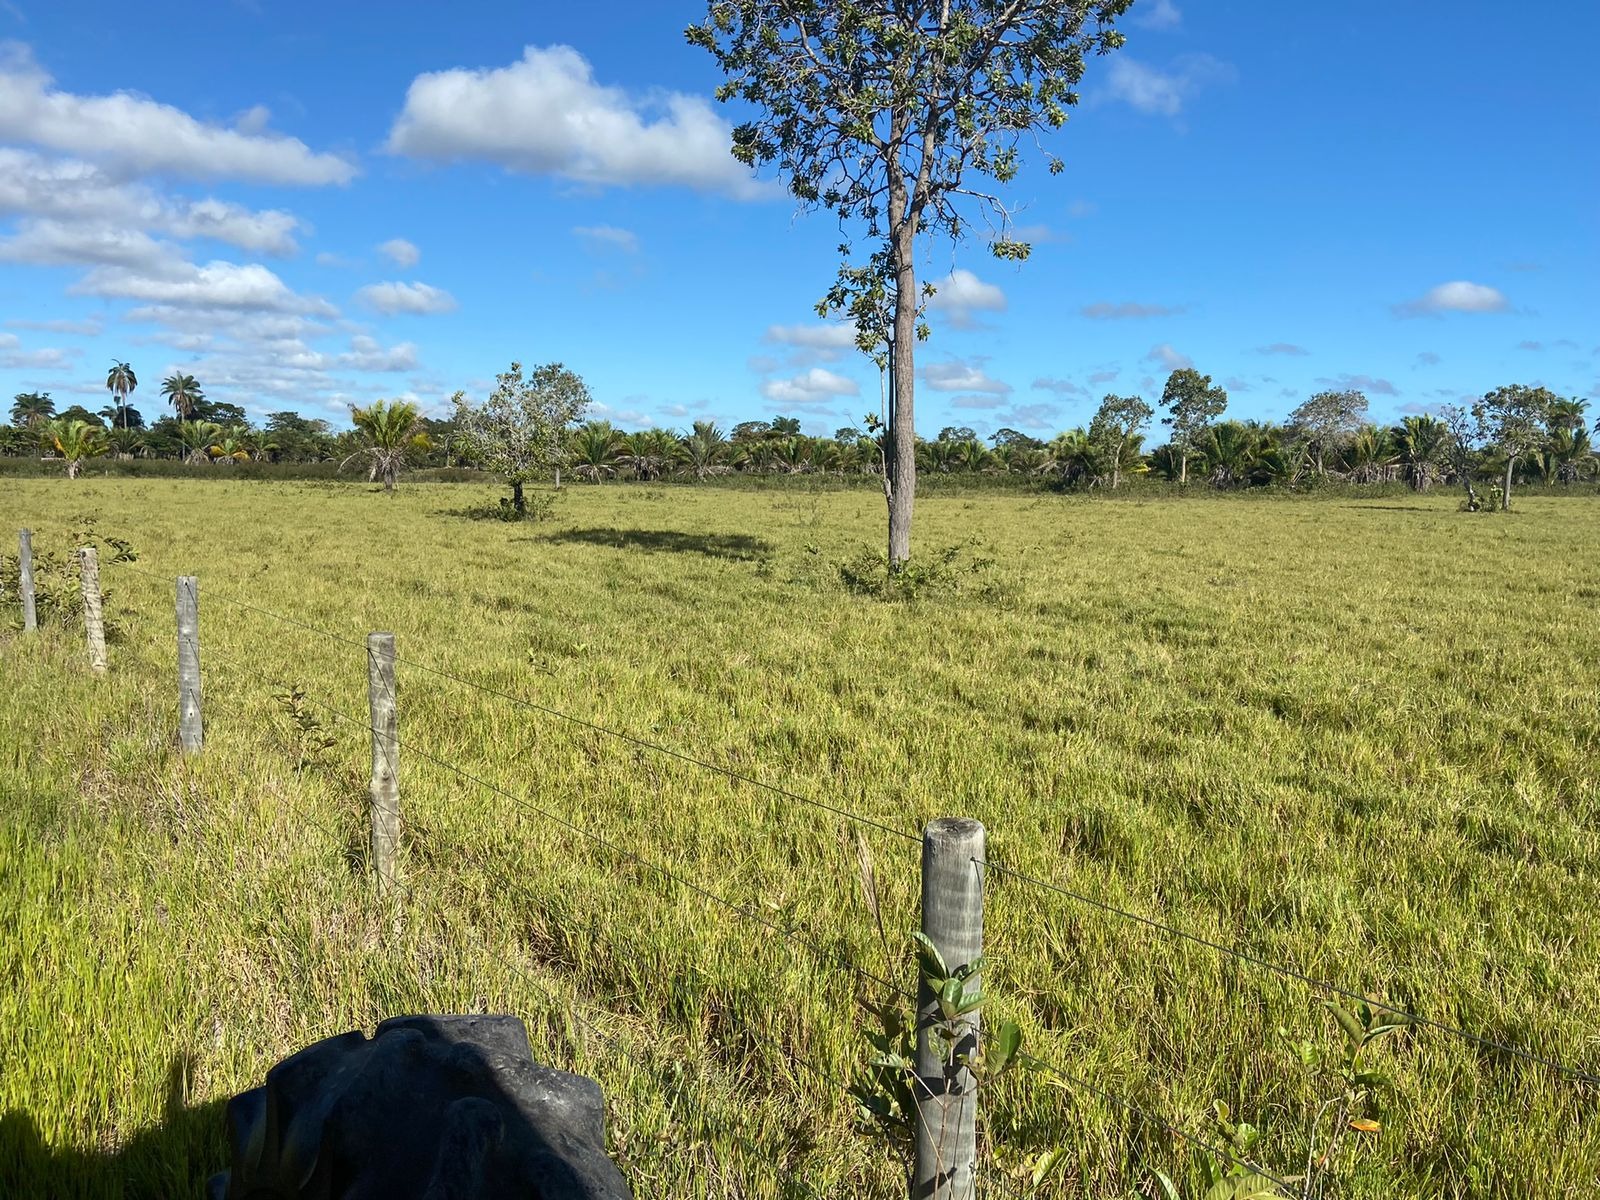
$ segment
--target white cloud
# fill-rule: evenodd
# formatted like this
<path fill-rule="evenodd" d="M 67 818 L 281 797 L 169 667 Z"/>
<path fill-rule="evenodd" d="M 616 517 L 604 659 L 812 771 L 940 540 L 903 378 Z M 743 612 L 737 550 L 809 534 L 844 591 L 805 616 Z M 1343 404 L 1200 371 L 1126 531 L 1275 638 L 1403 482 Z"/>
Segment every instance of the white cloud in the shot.
<path fill-rule="evenodd" d="M 1005 294 L 999 286 L 982 281 L 972 271 L 957 267 L 946 277 L 934 283 L 935 293 L 928 303 L 929 309 L 946 313 L 953 325 L 959 328 L 970 327 L 974 321 L 973 314 L 980 311 L 1003 311 L 1007 304 Z"/>
<path fill-rule="evenodd" d="M 589 62 L 571 46 L 544 47 L 527 46 L 521 59 L 507 67 L 473 70 L 457 68 L 418 76 L 409 87 L 402 112 L 391 129 L 386 148 L 392 153 L 439 162 L 486 161 L 514 171 L 554 175 L 590 185 L 674 184 L 751 199 L 773 193 L 731 156 L 731 128 L 701 96 L 659 91 L 644 99 L 596 82 Z"/>
<path fill-rule="evenodd" d="M 357 299 L 370 308 L 386 315 L 402 314 L 431 315 L 454 311 L 459 305 L 449 292 L 421 282 L 390 281 L 369 285 L 357 291 Z"/>
<path fill-rule="evenodd" d="M 1186 310 L 1183 306 L 1169 306 L 1128 302 L 1118 303 L 1098 302 L 1083 307 L 1079 311 L 1083 317 L 1096 320 L 1140 319 L 1181 314 Z"/>
<path fill-rule="evenodd" d="M 15 370 L 35 370 L 58 369 L 67 367 L 79 351 L 53 348 L 42 348 L 30 351 L 18 350 L 0 355 L 0 368 Z"/>
<path fill-rule="evenodd" d="M 1207 86 L 1232 82 L 1237 74 L 1232 66 L 1204 53 L 1180 56 L 1169 71 L 1161 69 L 1119 53 L 1111 58 L 1107 74 L 1107 93 L 1112 99 L 1124 102 L 1143 114 L 1177 117 L 1188 100 Z"/>
<path fill-rule="evenodd" d="M 1189 357 L 1178 352 L 1169 344 L 1164 343 L 1153 347 L 1140 361 L 1157 363 L 1163 369 L 1170 371 L 1194 367 L 1193 361 Z"/>
<path fill-rule="evenodd" d="M 134 269 L 123 266 L 103 266 L 92 271 L 70 289 L 73 294 L 139 301 L 182 308 L 212 308 L 268 312 L 300 312 L 333 315 L 335 311 L 324 301 L 302 296 L 288 287 L 278 276 L 262 265 L 214 261 L 202 266 L 182 260 L 170 260 L 153 269 Z"/>
<path fill-rule="evenodd" d="M 807 371 L 786 380 L 766 380 L 759 389 L 765 398 L 780 404 L 801 405 L 827 403 L 838 397 L 859 395 L 859 384 L 854 380 L 823 368 L 813 367 Z"/>
<path fill-rule="evenodd" d="M 818 323 L 798 325 L 770 325 L 764 335 L 764 341 L 817 350 L 837 350 L 855 346 L 856 330 L 852 323 Z"/>
<path fill-rule="evenodd" d="M 1171 0 L 1154 0 L 1149 5 L 1141 4 L 1134 10 L 1133 24 L 1153 31 L 1169 31 L 1177 29 L 1182 24 L 1182 13 Z"/>
<path fill-rule="evenodd" d="M 156 241 L 138 230 L 94 223 L 71 223 L 48 219 L 24 221 L 14 235 L 0 239 L 0 260 L 38 265 L 109 265 L 143 269 L 165 262 L 173 256 L 172 248 Z"/>
<path fill-rule="evenodd" d="M 1088 377 L 1088 383 L 1092 386 L 1112 381 L 1118 377 L 1120 370 L 1116 368 L 1104 368 L 1091 373 Z"/>
<path fill-rule="evenodd" d="M 1418 299 L 1396 305 L 1394 311 L 1401 316 L 1431 315 L 1447 312 L 1480 313 L 1494 313 L 1507 311 L 1510 305 L 1503 293 L 1491 286 L 1467 281 L 1451 281 L 1436 286 Z"/>
<path fill-rule="evenodd" d="M 1344 373 L 1336 377 L 1319 377 L 1316 382 L 1327 387 L 1345 390 L 1357 390 L 1367 393 L 1391 396 L 1399 396 L 1399 390 L 1387 379 L 1373 377 L 1369 375 Z"/>
<path fill-rule="evenodd" d="M 1309 355 L 1310 351 L 1304 347 L 1294 344 L 1279 342 L 1257 347 L 1255 353 L 1266 356 L 1272 356 L 1276 355 L 1297 357 Z"/>
<path fill-rule="evenodd" d="M 1011 385 L 988 376 L 983 370 L 980 363 L 971 363 L 955 359 L 926 365 L 919 371 L 925 384 L 933 390 L 941 392 L 961 392 L 1006 395 L 1013 390 Z"/>
<path fill-rule="evenodd" d="M 420 250 L 411 242 L 402 238 L 392 238 L 378 245 L 376 250 L 400 268 L 408 268 L 417 264 L 420 260 Z"/>
<path fill-rule="evenodd" d="M 253 211 L 212 197 L 199 200 L 162 196 L 143 184 L 121 179 L 92 164 L 69 158 L 50 158 L 15 148 L 0 148 L 0 214 L 101 226 L 108 232 L 144 230 L 184 239 L 207 238 L 229 243 L 249 251 L 279 255 L 292 254 L 297 248 L 294 235 L 300 224 L 294 216 L 280 210 Z"/>
<path fill-rule="evenodd" d="M 36 63 L 28 46 L 13 42 L 0 47 L 0 138 L 74 154 L 130 174 L 163 173 L 192 178 L 233 178 L 266 183 L 304 185 L 344 184 L 356 175 L 355 166 L 336 155 L 312 152 L 300 139 L 263 131 L 262 109 L 252 110 L 241 129 L 201 122 L 179 109 L 126 91 L 104 96 L 83 96 L 55 89 L 51 76 Z"/>
<path fill-rule="evenodd" d="M 614 248 L 627 253 L 636 253 L 639 248 L 639 242 L 636 234 L 629 230 L 607 225 L 573 227 L 572 233 L 584 241 L 592 248 Z"/>
<path fill-rule="evenodd" d="M 1415 360 L 1414 367 L 1431 366 L 1438 365 L 1442 360 L 1441 356 L 1434 352 L 1430 351 L 1422 351 L 1417 354 Z"/>
<path fill-rule="evenodd" d="M 1033 389 L 1053 392 L 1058 395 L 1087 395 L 1086 390 L 1080 385 L 1068 379 L 1051 377 L 1042 377 L 1034 380 L 1031 385 Z"/>

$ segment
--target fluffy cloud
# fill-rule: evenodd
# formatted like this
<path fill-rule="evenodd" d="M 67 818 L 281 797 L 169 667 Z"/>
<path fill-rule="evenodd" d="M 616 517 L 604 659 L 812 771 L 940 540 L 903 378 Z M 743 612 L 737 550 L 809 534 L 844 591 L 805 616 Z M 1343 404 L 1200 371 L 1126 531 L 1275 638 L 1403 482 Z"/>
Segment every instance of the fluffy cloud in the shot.
<path fill-rule="evenodd" d="M 1120 303 L 1098 302 L 1079 309 L 1081 316 L 1095 320 L 1139 319 L 1175 315 L 1186 311 L 1182 306 L 1174 307 L 1126 302 Z"/>
<path fill-rule="evenodd" d="M 1257 347 L 1255 352 L 1260 355 L 1269 356 L 1279 355 L 1296 357 L 1309 355 L 1310 351 L 1304 347 L 1294 344 L 1279 342 Z"/>
<path fill-rule="evenodd" d="M 295 293 L 275 273 L 261 265 L 213 261 L 203 266 L 174 258 L 151 269 L 134 269 L 124 266 L 97 267 L 70 289 L 71 293 L 111 299 L 131 300 L 178 308 L 227 309 L 260 312 L 310 313 L 331 316 L 335 311 L 327 302 Z"/>
<path fill-rule="evenodd" d="M 1322 385 L 1343 390 L 1358 390 L 1366 393 L 1390 396 L 1399 396 L 1399 390 L 1387 379 L 1373 377 L 1369 375 L 1344 373 L 1336 377 L 1320 377 L 1315 381 Z"/>
<path fill-rule="evenodd" d="M 420 260 L 420 250 L 411 242 L 402 238 L 392 238 L 375 247 L 379 253 L 401 268 L 408 268 L 417 264 Z"/>
<path fill-rule="evenodd" d="M 988 376 L 978 362 L 970 363 L 958 359 L 928 364 L 919 370 L 925 384 L 934 391 L 945 392 L 961 392 L 997 395 L 1009 395 L 1013 390 L 1012 385 Z"/>
<path fill-rule="evenodd" d="M 386 315 L 404 314 L 419 315 L 433 315 L 454 311 L 458 306 L 457 301 L 448 291 L 420 282 L 389 281 L 369 285 L 357 291 L 357 299 L 368 308 Z"/>
<path fill-rule="evenodd" d="M 1182 13 L 1171 0 L 1153 0 L 1151 4 L 1141 4 L 1134 10 L 1133 23 L 1140 27 L 1156 31 L 1171 31 L 1176 29 L 1182 24 Z"/>
<path fill-rule="evenodd" d="M 141 269 L 161 263 L 172 257 L 173 250 L 137 230 L 93 223 L 82 224 L 50 220 L 25 221 L 17 232 L 0 240 L 0 260 L 38 265 L 107 265 Z"/>
<path fill-rule="evenodd" d="M 851 323 L 818 323 L 799 325 L 773 325 L 768 327 L 764 335 L 764 341 L 815 350 L 837 350 L 855 347 L 856 329 Z"/>
<path fill-rule="evenodd" d="M 1431 366 L 1438 365 L 1442 360 L 1441 356 L 1434 352 L 1430 351 L 1424 351 L 1418 353 L 1415 360 L 1414 367 Z"/>
<path fill-rule="evenodd" d="M 522 58 L 509 66 L 490 69 L 452 69 L 418 76 L 409 87 L 403 109 L 390 131 L 386 147 L 391 153 L 438 162 L 485 161 L 510 170 L 559 176 L 582 183 L 607 185 L 674 184 L 751 199 L 773 193 L 731 156 L 731 128 L 703 97 L 661 91 L 643 99 L 597 82 L 590 64 L 573 47 L 526 47 Z"/>
<path fill-rule="evenodd" d="M 1095 386 L 1115 380 L 1121 372 L 1115 368 L 1104 368 L 1090 373 L 1087 381 L 1090 386 Z"/>
<path fill-rule="evenodd" d="M 640 249 L 637 235 L 630 230 L 607 225 L 573 227 L 572 233 L 584 241 L 592 248 L 612 248 L 628 253 L 635 253 Z"/>
<path fill-rule="evenodd" d="M 1506 296 L 1494 287 L 1468 281 L 1452 281 L 1437 285 L 1420 298 L 1394 306 L 1396 314 L 1402 316 L 1436 315 L 1446 312 L 1481 313 L 1495 313 L 1507 311 L 1510 307 Z"/>
<path fill-rule="evenodd" d="M 1177 117 L 1189 99 L 1209 85 L 1231 83 L 1238 75 L 1232 66 L 1206 54 L 1181 55 L 1169 70 L 1163 70 L 1120 53 L 1111 58 L 1108 69 L 1106 94 L 1144 114 Z"/>
<path fill-rule="evenodd" d="M 970 327 L 974 321 L 974 314 L 981 311 L 1003 311 L 1008 303 L 1001 287 L 983 281 L 968 269 L 956 268 L 946 277 L 934 283 L 935 293 L 928 303 L 928 309 L 945 313 L 953 326 L 960 328 Z"/>
<path fill-rule="evenodd" d="M 1170 371 L 1194 367 L 1193 361 L 1189 357 L 1178 352 L 1169 344 L 1164 343 L 1153 347 L 1140 361 L 1157 363 L 1163 369 Z"/>
<path fill-rule="evenodd" d="M 0 214 L 98 227 L 105 232 L 147 231 L 187 240 L 205 238 L 228 243 L 252 252 L 287 256 L 297 249 L 294 235 L 299 223 L 293 215 L 279 210 L 256 211 L 212 198 L 196 200 L 162 196 L 143 184 L 122 179 L 93 164 L 69 158 L 49 158 L 24 150 L 0 147 Z"/>
<path fill-rule="evenodd" d="M 1058 395 L 1087 395 L 1086 389 L 1070 380 L 1052 377 L 1042 377 L 1034 380 L 1031 385 L 1033 389 L 1053 392 Z"/>
<path fill-rule="evenodd" d="M 103 322 L 98 318 L 93 317 L 81 320 L 65 319 L 11 319 L 6 322 L 8 327 L 39 331 L 70 334 L 85 336 L 97 336 L 104 330 Z"/>
<path fill-rule="evenodd" d="M 0 138 L 80 156 L 129 175 L 160 173 L 200 179 L 231 178 L 265 183 L 299 185 L 345 184 L 356 175 L 354 165 L 334 155 L 314 152 L 296 138 L 264 131 L 265 109 L 253 109 L 241 127 L 229 128 L 199 121 L 177 108 L 126 92 L 103 96 L 85 96 L 58 90 L 26 46 L 11 42 L 0 50 Z"/>
<path fill-rule="evenodd" d="M 838 397 L 859 395 L 860 388 L 856 381 L 820 367 L 815 367 L 789 379 L 764 381 L 759 390 L 764 397 L 779 404 L 798 405 L 826 404 Z"/>

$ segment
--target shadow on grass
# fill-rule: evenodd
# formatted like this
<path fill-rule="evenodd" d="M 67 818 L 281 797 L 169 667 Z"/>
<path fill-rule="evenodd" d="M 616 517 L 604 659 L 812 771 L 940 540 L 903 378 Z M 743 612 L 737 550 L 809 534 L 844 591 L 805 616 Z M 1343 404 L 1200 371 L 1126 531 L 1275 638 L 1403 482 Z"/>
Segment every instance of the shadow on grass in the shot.
<path fill-rule="evenodd" d="M 700 554 L 707 557 L 732 559 L 742 561 L 758 561 L 771 555 L 774 547 L 763 539 L 742 534 L 712 533 L 689 533 L 680 531 L 602 528 L 562 530 L 537 540 L 555 543 L 587 544 L 626 550 L 634 549 L 652 552 Z"/>
<path fill-rule="evenodd" d="M 119 1149 L 107 1152 L 47 1146 L 33 1114 L 19 1108 L 0 1115 L 0 1197 L 50 1197 L 56 1200 L 151 1200 L 203 1196 L 207 1177 L 228 1165 L 224 1110 L 226 1101 L 219 1099 L 194 1108 L 185 1107 L 184 1098 L 194 1064 L 180 1055 L 169 1067 L 163 1116 L 160 1126 L 138 1132 Z"/>
<path fill-rule="evenodd" d="M 1388 511 L 1405 512 L 1440 513 L 1446 511 L 1439 508 L 1419 505 L 1379 504 L 1370 503 L 1345 504 L 1343 507 L 1359 511 Z"/>

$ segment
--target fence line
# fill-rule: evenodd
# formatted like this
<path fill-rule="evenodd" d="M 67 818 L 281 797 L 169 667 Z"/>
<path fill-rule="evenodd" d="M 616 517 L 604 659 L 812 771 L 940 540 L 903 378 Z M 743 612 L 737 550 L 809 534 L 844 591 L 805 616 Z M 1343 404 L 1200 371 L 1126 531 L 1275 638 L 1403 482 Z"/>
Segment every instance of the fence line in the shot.
<path fill-rule="evenodd" d="M 1125 909 L 993 861 L 987 856 L 977 864 L 1030 886 L 1058 894 L 1170 936 L 1194 943 L 1334 996 L 1370 1006 L 1415 1025 L 1458 1037 L 1467 1042 L 1554 1070 L 1583 1083 L 1600 1086 L 1600 1074 L 1418 1014 L 1325 979 Z M 920 844 L 916 835 L 667 748 L 418 662 L 397 656 L 395 661 L 520 706 L 561 719 L 704 768 L 724 776 Z M 364 644 L 222 595 L 220 600 L 357 648 Z"/>
<path fill-rule="evenodd" d="M 812 797 L 808 797 L 749 775 L 622 731 L 570 714 L 418 661 L 397 656 L 395 664 L 410 667 L 538 713 L 580 726 L 643 749 L 668 756 L 711 772 L 784 798 L 878 830 L 912 843 L 921 844 L 920 835 Z M 352 647 L 363 648 L 366 643 L 340 635 L 226 595 L 208 591 L 208 597 Z M 119 565 L 151 578 L 164 578 L 124 563 Z"/>
<path fill-rule="evenodd" d="M 394 699 L 392 664 L 398 663 L 542 714 L 554 717 L 885 833 L 928 847 L 926 838 L 724 767 L 395 654 L 391 634 L 385 653 L 390 672 L 371 672 L 374 703 L 366 722 L 323 700 L 300 693 L 312 705 L 371 734 L 376 778 L 381 754 L 389 759 L 391 781 L 397 776 L 397 755 L 402 748 L 463 780 L 509 800 L 520 812 L 550 821 L 702 897 L 815 956 L 817 960 L 913 1001 L 912 993 L 819 945 L 802 927 L 780 924 L 536 803 L 398 736 L 396 724 L 385 718 L 376 688 L 386 689 L 388 702 Z M 980 849 L 966 860 L 985 875 L 990 871 L 1169 936 L 1182 939 L 1333 996 L 1367 1004 L 1383 1013 L 1561 1073 L 1583 1083 L 1600 1086 L 1600 1075 L 1387 1003 L 1300 970 L 1176 927 L 994 861 Z M 1029 1066 L 1082 1089 L 1227 1161 L 1287 1188 L 1290 1183 L 1146 1110 L 1043 1059 L 1022 1055 Z M 213 599 L 367 652 L 369 665 L 374 661 L 371 646 L 231 597 L 207 593 Z M 940 1162 L 931 1196 L 966 1199 L 977 1186 L 971 1179 L 958 1191 L 937 1182 L 946 1174 Z M 554 993 L 525 974 L 513 960 L 501 958 L 521 979 L 556 1006 Z M 88 593 L 94 566 L 92 547 L 83 555 L 86 610 L 92 610 Z M 96 661 L 92 611 L 87 611 L 92 665 L 103 671 L 103 649 Z M 413 896 L 415 892 L 391 868 L 383 882 Z M 615 1044 L 609 1035 L 580 1014 L 560 1006 L 608 1043 Z M 222 659 L 247 672 L 252 669 L 208 648 L 208 657 Z M 487 872 L 499 874 L 484 858 L 472 855 Z M 138 575 L 166 578 L 119 562 Z M 796 1065 L 819 1074 L 812 1064 L 791 1058 Z M 531 895 L 522 885 L 511 882 L 511 889 Z M 833 1086 L 846 1086 L 822 1074 Z M 374 860 L 381 858 L 374 838 Z"/>

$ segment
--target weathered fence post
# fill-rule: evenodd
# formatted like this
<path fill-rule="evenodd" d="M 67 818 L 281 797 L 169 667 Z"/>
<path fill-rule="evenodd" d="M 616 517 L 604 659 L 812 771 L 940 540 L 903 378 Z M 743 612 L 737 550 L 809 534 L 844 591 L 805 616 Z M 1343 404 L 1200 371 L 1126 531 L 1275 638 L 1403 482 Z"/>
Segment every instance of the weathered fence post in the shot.
<path fill-rule="evenodd" d="M 37 632 L 37 620 L 31 537 L 31 529 L 21 529 L 19 535 L 19 587 L 21 595 L 23 626 L 25 632 Z"/>
<path fill-rule="evenodd" d="M 181 753 L 188 754 L 198 753 L 203 743 L 203 729 L 198 600 L 198 582 L 195 576 L 179 576 L 176 583 L 177 658 L 179 693 L 179 740 Z"/>
<path fill-rule="evenodd" d="M 372 632 L 367 639 L 372 768 L 369 791 L 371 814 L 371 853 L 380 893 L 388 891 L 396 880 L 396 858 L 400 833 L 398 765 L 399 761 L 398 720 L 395 686 L 395 637 L 391 632 Z"/>
<path fill-rule="evenodd" d="M 103 674 L 107 668 L 107 658 L 97 548 L 88 545 L 79 550 L 81 585 L 86 635 L 91 668 L 96 674 Z"/>
<path fill-rule="evenodd" d="M 911 1200 L 974 1200 L 976 1193 L 976 1140 L 977 1086 L 973 1074 L 960 1060 L 978 1054 L 979 1012 L 970 1013 L 953 1050 L 935 1027 L 942 1021 L 938 999 L 926 978 L 919 978 L 916 1064 L 918 1109 Z M 925 826 L 922 844 L 922 929 L 952 974 L 976 960 L 983 952 L 983 868 L 979 865 L 985 856 L 985 829 L 979 821 L 962 818 L 940 818 Z M 969 992 L 979 980 L 969 982 Z"/>

